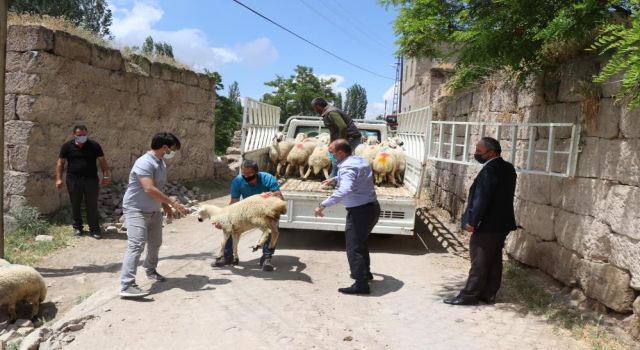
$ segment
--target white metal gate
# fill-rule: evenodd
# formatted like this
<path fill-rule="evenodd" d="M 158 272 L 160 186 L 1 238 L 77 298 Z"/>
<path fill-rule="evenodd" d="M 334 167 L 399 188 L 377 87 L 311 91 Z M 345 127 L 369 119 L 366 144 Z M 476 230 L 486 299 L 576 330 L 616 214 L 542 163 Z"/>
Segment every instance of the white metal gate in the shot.
<path fill-rule="evenodd" d="M 517 172 L 566 177 L 573 177 L 575 173 L 580 135 L 580 126 L 572 123 L 503 123 L 432 121 L 430 128 L 430 140 L 427 152 L 429 160 L 460 164 L 472 164 L 475 145 L 482 137 L 490 136 L 498 140 L 502 147 L 502 157 L 513 164 Z"/>
<path fill-rule="evenodd" d="M 247 97 L 243 107 L 243 125 L 241 135 L 241 152 L 243 157 L 248 153 L 269 147 L 274 137 L 278 131 L 281 108 L 263 103 Z"/>
<path fill-rule="evenodd" d="M 427 149 L 431 119 L 431 107 L 427 107 L 420 109 L 401 113 L 397 115 L 398 121 L 397 135 L 403 142 L 404 151 L 407 156 L 407 164 L 404 178 L 404 182 L 415 195 L 419 196 L 419 190 L 422 186 L 423 172 L 426 161 Z"/>

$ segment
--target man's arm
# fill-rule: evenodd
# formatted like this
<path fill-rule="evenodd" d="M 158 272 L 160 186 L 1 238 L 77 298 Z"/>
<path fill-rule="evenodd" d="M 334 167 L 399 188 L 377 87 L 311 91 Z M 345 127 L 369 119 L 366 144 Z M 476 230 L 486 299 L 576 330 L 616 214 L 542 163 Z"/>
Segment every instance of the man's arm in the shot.
<path fill-rule="evenodd" d="M 186 209 L 179 203 L 173 200 L 167 196 L 156 187 L 154 183 L 153 178 L 146 176 L 138 176 L 138 178 L 145 192 L 145 193 L 149 194 L 152 198 L 159 202 L 165 207 L 165 204 L 174 208 L 183 215 L 187 215 Z"/>
<path fill-rule="evenodd" d="M 63 158 L 58 158 L 56 166 L 56 187 L 58 188 L 62 188 L 63 186 L 62 176 L 64 172 L 65 166 L 65 159 Z"/>
<path fill-rule="evenodd" d="M 229 204 L 230 205 L 234 204 L 235 203 L 240 201 L 240 198 L 231 198 Z"/>
<path fill-rule="evenodd" d="M 491 202 L 497 186 L 497 179 L 489 169 L 487 169 L 481 173 L 478 179 L 473 198 L 471 199 L 469 216 L 468 219 L 468 224 L 474 228 L 479 226 L 482 219 L 485 215 Z"/>
<path fill-rule="evenodd" d="M 339 138 L 344 139 L 348 138 L 347 137 L 347 126 L 345 122 L 339 113 L 335 112 L 331 112 L 330 114 L 329 112 L 329 117 L 338 128 L 338 132 Z"/>
<path fill-rule="evenodd" d="M 356 172 L 352 169 L 346 168 L 341 170 L 339 188 L 329 197 L 322 202 L 321 204 L 326 207 L 337 204 L 337 203 L 341 202 L 352 189 L 356 176 Z"/>
<path fill-rule="evenodd" d="M 105 156 L 101 156 L 97 158 L 102 174 L 102 185 L 105 186 L 109 184 L 110 182 L 108 167 L 108 165 Z"/>

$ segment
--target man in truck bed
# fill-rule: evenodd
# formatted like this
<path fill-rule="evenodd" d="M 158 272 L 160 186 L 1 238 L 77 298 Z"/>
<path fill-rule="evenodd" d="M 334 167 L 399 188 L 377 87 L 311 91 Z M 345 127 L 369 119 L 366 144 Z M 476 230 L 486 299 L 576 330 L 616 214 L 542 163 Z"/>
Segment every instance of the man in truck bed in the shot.
<path fill-rule="evenodd" d="M 327 101 L 320 97 L 312 99 L 312 105 L 315 111 L 321 115 L 324 125 L 329 129 L 330 135 L 330 141 L 332 142 L 338 139 L 343 139 L 347 140 L 352 150 L 355 150 L 357 146 L 361 143 L 361 132 L 356 126 L 353 120 L 341 110 L 333 106 L 328 105 Z M 332 163 L 332 168 L 330 176 L 332 178 L 336 177 L 337 173 L 337 160 L 330 155 Z M 326 185 L 324 189 L 331 189 L 335 188 L 335 185 Z"/>

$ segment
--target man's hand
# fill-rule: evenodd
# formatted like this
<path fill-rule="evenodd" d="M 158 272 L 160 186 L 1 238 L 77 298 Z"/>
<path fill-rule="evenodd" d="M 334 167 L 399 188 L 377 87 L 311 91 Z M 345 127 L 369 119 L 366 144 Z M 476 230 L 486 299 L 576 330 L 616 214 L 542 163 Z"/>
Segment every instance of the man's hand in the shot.
<path fill-rule="evenodd" d="M 323 181 L 322 184 L 322 185 L 329 186 L 327 185 L 332 185 L 336 182 L 336 178 L 334 177 L 335 178 L 330 178 Z"/>
<path fill-rule="evenodd" d="M 222 225 L 219 223 L 213 223 L 214 227 L 216 227 L 218 229 L 222 229 Z"/>
<path fill-rule="evenodd" d="M 465 224 L 464 226 L 464 230 L 468 232 L 473 233 L 475 229 L 474 227 L 468 224 Z"/>
<path fill-rule="evenodd" d="M 273 193 L 271 192 L 263 192 L 265 193 L 261 193 L 260 195 L 262 198 L 266 198 L 274 196 L 273 195 Z"/>
<path fill-rule="evenodd" d="M 177 210 L 180 215 L 185 216 L 187 215 L 187 211 L 185 207 L 183 205 L 176 201 L 173 201 L 170 206 Z"/>
<path fill-rule="evenodd" d="M 62 180 L 56 180 L 56 188 L 60 189 L 63 188 L 64 184 Z"/>
<path fill-rule="evenodd" d="M 315 217 L 322 217 L 324 216 L 323 212 L 323 208 L 319 207 L 317 207 L 314 209 L 314 213 Z"/>
<path fill-rule="evenodd" d="M 165 215 L 169 221 L 172 219 L 173 219 L 173 212 L 170 206 L 166 204 L 163 203 L 162 205 L 163 211 Z"/>
<path fill-rule="evenodd" d="M 110 183 L 110 179 L 106 178 L 107 179 L 103 178 L 102 177 L 101 184 L 104 188 L 105 187 L 109 185 Z"/>

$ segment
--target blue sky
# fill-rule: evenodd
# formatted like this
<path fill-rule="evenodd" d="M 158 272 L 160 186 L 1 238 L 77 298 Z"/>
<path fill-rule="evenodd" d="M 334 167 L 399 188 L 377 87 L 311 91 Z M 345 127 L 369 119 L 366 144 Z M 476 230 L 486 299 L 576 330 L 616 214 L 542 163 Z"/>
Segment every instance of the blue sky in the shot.
<path fill-rule="evenodd" d="M 304 42 L 254 14 L 230 0 L 109 0 L 114 16 L 112 28 L 116 43 L 123 45 L 140 45 L 149 34 L 156 40 L 169 42 L 173 47 L 175 56 L 184 63 L 200 71 L 206 68 L 221 72 L 225 86 L 234 81 L 238 81 L 242 95 L 257 98 L 271 89 L 263 84 L 279 75 L 289 77 L 297 64 L 312 67 L 317 76 L 338 78 L 333 90 L 343 91 L 354 83 L 362 85 L 367 91 L 369 105 L 367 115 L 372 116 L 383 113 L 385 97 L 390 107 L 395 74 L 395 37 L 391 24 L 397 13 L 394 9 L 385 9 L 372 0 L 239 0 L 245 4 L 318 45 L 362 67 L 392 79 L 381 78 L 353 67 Z"/>

